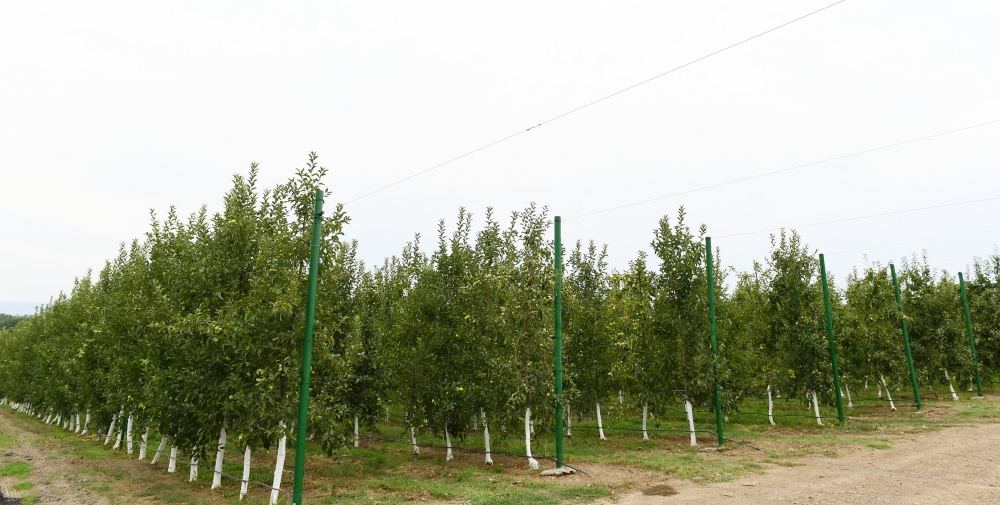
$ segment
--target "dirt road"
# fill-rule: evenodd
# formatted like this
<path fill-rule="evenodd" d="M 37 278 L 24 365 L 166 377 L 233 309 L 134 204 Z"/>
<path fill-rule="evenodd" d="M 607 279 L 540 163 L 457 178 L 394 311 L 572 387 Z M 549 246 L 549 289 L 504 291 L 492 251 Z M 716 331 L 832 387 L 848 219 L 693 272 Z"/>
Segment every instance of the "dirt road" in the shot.
<path fill-rule="evenodd" d="M 895 438 L 891 449 L 878 450 L 865 447 L 843 452 L 841 457 L 812 457 L 795 460 L 803 466 L 770 468 L 765 475 L 747 477 L 726 483 L 702 485 L 678 481 L 662 482 L 679 492 L 671 496 L 646 495 L 641 490 L 628 493 L 613 502 L 622 505 L 677 505 L 706 504 L 735 505 L 768 504 L 812 505 L 833 504 L 893 505 L 1000 504 L 1000 424 L 948 428 L 942 431 Z"/>

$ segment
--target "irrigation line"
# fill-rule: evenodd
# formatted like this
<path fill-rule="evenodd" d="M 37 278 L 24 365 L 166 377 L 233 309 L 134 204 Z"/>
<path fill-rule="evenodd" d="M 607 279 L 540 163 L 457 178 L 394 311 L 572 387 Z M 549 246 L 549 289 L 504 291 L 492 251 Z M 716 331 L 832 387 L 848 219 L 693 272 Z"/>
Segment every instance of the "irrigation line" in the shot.
<path fill-rule="evenodd" d="M 732 413 L 727 413 L 727 415 L 737 416 L 742 415 L 754 415 L 766 417 L 798 417 L 803 418 L 816 419 L 818 416 L 803 414 L 776 414 L 770 415 L 766 413 L 750 412 L 739 412 L 734 414 Z M 835 416 L 819 416 L 819 419 L 839 419 Z"/>

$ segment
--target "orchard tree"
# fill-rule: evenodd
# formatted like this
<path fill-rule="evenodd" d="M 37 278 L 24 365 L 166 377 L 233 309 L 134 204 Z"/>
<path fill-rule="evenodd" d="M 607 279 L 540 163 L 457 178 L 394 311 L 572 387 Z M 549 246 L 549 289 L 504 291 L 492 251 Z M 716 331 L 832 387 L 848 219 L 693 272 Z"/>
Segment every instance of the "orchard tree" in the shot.
<path fill-rule="evenodd" d="M 787 375 L 779 378 L 782 386 L 791 395 L 800 395 L 812 404 L 817 423 L 822 424 L 819 408 L 818 392 L 827 400 L 831 395 L 832 387 L 828 346 L 824 330 L 824 317 L 817 256 L 804 245 L 795 231 L 787 232 L 782 230 L 779 236 L 772 236 L 772 251 L 768 261 L 767 319 L 770 333 L 776 341 Z"/>
<path fill-rule="evenodd" d="M 665 361 L 659 364 L 668 370 L 666 380 L 660 383 L 659 394 L 653 397 L 658 408 L 664 408 L 671 402 L 674 391 L 681 394 L 689 422 L 691 445 L 697 445 L 693 417 L 693 405 L 705 406 L 711 403 L 714 391 L 713 356 L 710 345 L 707 300 L 704 238 L 707 227 L 701 225 L 696 236 L 685 223 L 686 212 L 682 206 L 678 212 L 676 223 L 672 225 L 668 217 L 664 215 L 655 231 L 651 246 L 660 263 L 658 272 L 654 278 L 653 331 L 665 352 Z"/>
<path fill-rule="evenodd" d="M 566 330 L 565 365 L 571 386 L 572 398 L 578 405 L 594 405 L 598 424 L 598 435 L 601 440 L 605 439 L 600 402 L 608 397 L 614 387 L 612 376 L 613 357 L 610 335 L 606 330 L 608 286 L 607 257 L 606 246 L 600 249 L 591 241 L 585 249 L 578 241 L 569 256 L 569 271 L 564 284 L 565 295 L 564 326 Z"/>
<path fill-rule="evenodd" d="M 869 379 L 874 379 L 881 399 L 884 387 L 891 410 L 895 409 L 887 376 L 896 384 L 904 382 L 906 371 L 893 288 L 887 269 L 876 264 L 868 267 L 862 274 L 855 271 L 848 278 L 845 293 L 845 303 L 839 341 L 844 351 L 844 369 L 850 371 L 849 376 L 864 380 L 867 386 Z"/>
<path fill-rule="evenodd" d="M 639 252 L 637 258 L 631 261 L 627 271 L 611 275 L 607 307 L 609 316 L 606 323 L 606 330 L 614 343 L 619 359 L 613 360 L 612 374 L 625 396 L 637 407 L 642 408 L 642 430 L 644 441 L 649 439 L 647 428 L 648 409 L 651 402 L 654 406 L 663 398 L 662 387 L 666 382 L 668 372 L 665 366 L 666 352 L 653 328 L 652 302 L 654 294 L 654 274 L 648 269 L 645 252 Z"/>

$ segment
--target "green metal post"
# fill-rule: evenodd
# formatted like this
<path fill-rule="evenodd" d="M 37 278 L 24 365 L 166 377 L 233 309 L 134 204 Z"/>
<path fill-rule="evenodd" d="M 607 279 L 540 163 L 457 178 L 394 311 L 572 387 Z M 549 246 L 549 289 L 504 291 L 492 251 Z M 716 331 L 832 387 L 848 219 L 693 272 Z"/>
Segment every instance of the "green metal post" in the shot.
<path fill-rule="evenodd" d="M 719 364 L 720 360 L 718 343 L 714 284 L 715 280 L 712 249 L 710 236 L 705 238 L 706 256 L 707 290 L 709 315 L 711 348 L 713 355 L 713 375 L 715 384 L 714 391 L 714 406 L 716 421 L 716 433 L 719 446 L 725 444 L 724 423 L 722 412 L 721 389 L 719 382 Z"/>
<path fill-rule="evenodd" d="M 890 263 L 890 271 L 894 289 L 898 315 L 900 322 L 904 345 L 904 349 L 908 367 L 910 380 L 913 392 L 915 406 L 917 410 L 921 410 L 921 403 L 918 384 L 916 375 L 909 336 L 908 325 L 903 307 L 900 288 L 894 265 Z"/>
<path fill-rule="evenodd" d="M 563 468 L 564 464 L 563 400 L 562 355 L 562 278 L 563 274 L 561 234 L 561 217 L 556 215 L 554 225 L 554 260 L 555 274 L 554 313 L 554 373 L 556 404 L 555 417 L 556 426 L 555 431 L 556 468 Z"/>
<path fill-rule="evenodd" d="M 826 324 L 827 337 L 830 351 L 837 411 L 838 419 L 842 426 L 845 422 L 845 418 L 843 404 L 843 399 L 841 393 L 841 380 L 835 335 L 834 333 L 831 300 L 825 263 L 824 255 L 820 254 L 819 256 Z"/>
<path fill-rule="evenodd" d="M 317 188 L 315 196 L 314 219 L 311 246 L 308 285 L 308 291 L 304 338 L 301 365 L 301 377 L 299 399 L 298 419 L 296 425 L 296 449 L 292 505 L 302 505 L 302 497 L 307 431 L 307 419 L 309 400 L 313 338 L 316 302 L 318 278 L 319 257 L 323 212 L 323 191 Z"/>
<path fill-rule="evenodd" d="M 959 271 L 958 278 L 959 276 L 960 292 L 967 337 L 972 360 L 972 364 L 975 371 L 975 380 L 977 391 L 977 396 L 983 397 L 982 382 L 978 362 L 978 358 L 969 305 L 967 291 L 963 274 Z"/>

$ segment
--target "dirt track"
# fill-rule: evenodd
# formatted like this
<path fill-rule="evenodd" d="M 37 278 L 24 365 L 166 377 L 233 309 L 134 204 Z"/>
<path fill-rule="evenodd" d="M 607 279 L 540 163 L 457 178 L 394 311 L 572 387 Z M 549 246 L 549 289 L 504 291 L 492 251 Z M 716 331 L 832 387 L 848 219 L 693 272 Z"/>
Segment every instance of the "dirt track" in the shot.
<path fill-rule="evenodd" d="M 647 495 L 637 490 L 618 498 L 614 503 L 625 505 L 725 504 L 738 505 L 761 504 L 876 504 L 881 505 L 1000 504 L 1000 424 L 970 427 L 959 427 L 893 439 L 893 448 L 885 450 L 862 448 L 844 452 L 841 457 L 814 457 L 797 459 L 803 466 L 770 468 L 765 475 L 745 477 L 731 482 L 703 486 L 683 481 L 664 481 L 679 492 L 672 496 Z"/>
<path fill-rule="evenodd" d="M 30 481 L 34 484 L 34 493 L 37 497 L 37 504 L 107 505 L 109 501 L 88 489 L 88 481 L 92 482 L 93 476 L 79 472 L 81 461 L 69 458 L 56 447 L 57 442 L 48 441 L 38 435 L 19 428 L 7 417 L 11 415 L 5 408 L 0 417 L 0 433 L 14 436 L 17 442 L 0 450 L 0 463 L 19 461 L 26 461 L 31 467 Z"/>

